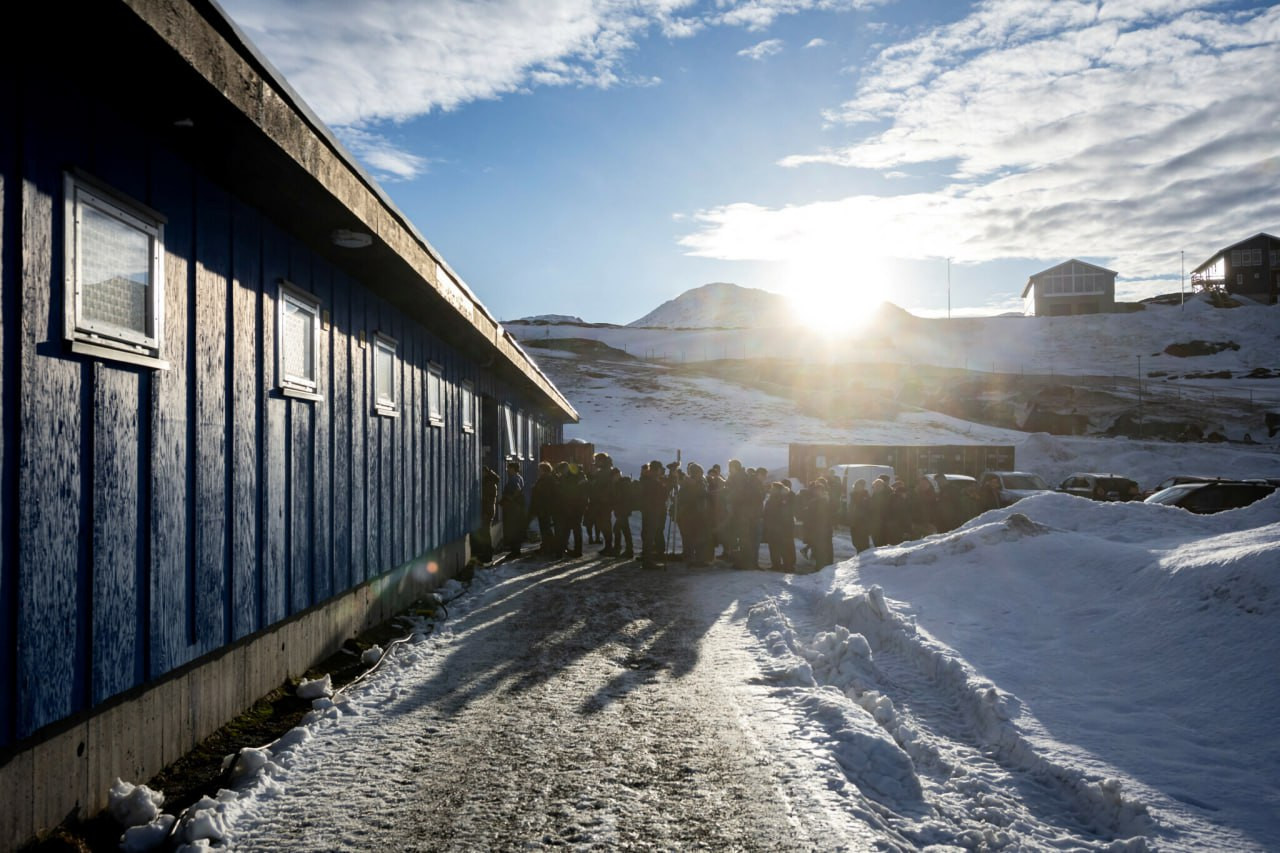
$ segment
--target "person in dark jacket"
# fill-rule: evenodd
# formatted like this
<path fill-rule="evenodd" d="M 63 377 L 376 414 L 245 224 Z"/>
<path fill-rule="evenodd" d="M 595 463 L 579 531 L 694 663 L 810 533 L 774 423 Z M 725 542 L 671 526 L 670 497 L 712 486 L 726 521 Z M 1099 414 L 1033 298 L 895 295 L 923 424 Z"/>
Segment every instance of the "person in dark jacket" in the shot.
<path fill-rule="evenodd" d="M 550 558 L 562 557 L 563 551 L 558 540 L 554 519 L 558 511 L 559 493 L 558 484 L 552 465 L 548 462 L 544 461 L 539 464 L 539 475 L 531 490 L 529 513 L 537 519 L 541 541 L 539 553 Z"/>
<path fill-rule="evenodd" d="M 684 550 L 684 561 L 691 566 L 700 567 L 709 565 L 711 545 L 710 516 L 710 501 L 702 467 L 691 461 L 687 466 L 685 477 L 680 483 L 676 506 L 677 510 L 676 520 L 679 527 Z"/>
<path fill-rule="evenodd" d="M 849 522 L 851 542 L 856 553 L 870 549 L 872 522 L 870 502 L 870 496 L 865 479 L 857 479 L 854 484 L 849 496 L 847 512 Z"/>
<path fill-rule="evenodd" d="M 504 538 L 504 543 L 510 557 L 518 557 L 527 532 L 527 518 L 524 491 L 524 481 L 520 471 L 520 463 L 514 460 L 507 463 L 507 479 L 503 489 L 501 501 Z"/>
<path fill-rule="evenodd" d="M 899 479 L 895 481 L 891 489 L 886 504 L 884 527 L 887 543 L 891 545 L 898 545 L 905 541 L 910 533 L 910 503 L 905 482 Z"/>
<path fill-rule="evenodd" d="M 670 484 L 661 462 L 653 460 L 642 471 L 640 482 L 641 498 L 642 546 L 641 561 L 643 568 L 658 568 L 665 565 L 665 544 L 663 530 L 670 491 Z"/>
<path fill-rule="evenodd" d="M 783 482 L 773 482 L 763 508 L 763 529 L 764 537 L 769 549 L 771 570 L 789 572 L 794 571 L 796 557 L 794 533 L 795 517 L 793 513 L 792 493 Z"/>
<path fill-rule="evenodd" d="M 613 534 L 616 547 L 620 549 L 617 555 L 627 559 L 634 558 L 633 539 L 631 528 L 631 514 L 638 504 L 636 483 L 629 476 L 625 476 L 616 467 L 611 470 L 611 502 L 614 518 Z M 625 549 L 621 548 L 625 541 Z"/>
<path fill-rule="evenodd" d="M 981 513 L 981 496 L 977 484 L 967 484 L 960 492 L 957 503 L 956 527 L 958 527 Z"/>
<path fill-rule="evenodd" d="M 501 478 L 492 468 L 485 466 L 481 477 L 482 489 L 480 504 L 480 519 L 478 528 L 474 537 L 474 556 L 482 562 L 488 562 L 493 559 L 495 550 L 492 533 L 492 527 L 497 515 L 498 496 L 501 486 Z"/>
<path fill-rule="evenodd" d="M 590 476 L 590 494 L 588 506 L 588 513 L 603 545 L 599 553 L 603 556 L 616 556 L 620 544 L 614 535 L 613 514 L 613 482 L 612 473 L 614 469 L 611 457 L 606 453 L 601 452 L 594 455 L 593 470 Z"/>
<path fill-rule="evenodd" d="M 877 477 L 871 485 L 871 490 L 869 502 L 869 521 L 872 540 L 875 547 L 890 544 L 887 528 L 888 506 L 891 491 L 888 480 L 883 477 Z"/>
<path fill-rule="evenodd" d="M 918 478 L 915 488 L 908 492 L 908 501 L 910 508 L 910 534 L 912 538 L 923 538 L 938 532 L 937 518 L 938 514 L 938 502 L 937 495 L 929 478 L 922 475 Z"/>
<path fill-rule="evenodd" d="M 989 476 L 982 484 L 979 489 L 979 513 L 1000 508 L 1004 505 L 1001 496 L 1001 487 L 999 479 L 994 476 Z"/>
<path fill-rule="evenodd" d="M 582 518 L 586 499 L 586 487 L 584 478 L 577 466 L 562 460 L 557 466 L 557 477 L 559 492 L 559 504 L 560 514 L 554 521 L 557 531 L 559 543 L 564 555 L 568 557 L 577 557 L 582 555 L 583 536 Z"/>
<path fill-rule="evenodd" d="M 725 482 L 718 464 L 713 464 L 707 473 L 706 478 L 709 506 L 710 544 L 710 558 L 716 558 L 715 550 L 718 546 L 722 548 L 721 558 L 727 556 L 726 538 L 727 506 L 724 496 L 724 488 Z"/>
<path fill-rule="evenodd" d="M 818 477 L 815 482 L 813 496 L 809 506 L 809 524 L 812 552 L 815 567 L 820 569 L 834 562 L 834 550 L 833 545 L 834 523 L 833 510 L 827 482 L 824 477 Z"/>

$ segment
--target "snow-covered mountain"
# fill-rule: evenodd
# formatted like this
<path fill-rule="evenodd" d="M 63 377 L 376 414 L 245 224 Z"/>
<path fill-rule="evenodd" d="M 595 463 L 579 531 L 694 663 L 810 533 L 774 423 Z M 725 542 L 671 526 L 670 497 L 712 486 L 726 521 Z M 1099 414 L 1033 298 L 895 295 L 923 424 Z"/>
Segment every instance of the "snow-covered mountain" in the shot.
<path fill-rule="evenodd" d="M 573 325 L 589 325 L 581 318 L 573 315 L 555 314 L 540 314 L 503 322 L 507 325 L 548 325 L 552 324 Z"/>
<path fill-rule="evenodd" d="M 763 328 L 790 324 L 791 312 L 784 296 L 764 290 L 744 287 L 731 283 L 715 282 L 691 289 L 668 301 L 639 319 L 627 325 L 631 327 L 684 328 Z"/>

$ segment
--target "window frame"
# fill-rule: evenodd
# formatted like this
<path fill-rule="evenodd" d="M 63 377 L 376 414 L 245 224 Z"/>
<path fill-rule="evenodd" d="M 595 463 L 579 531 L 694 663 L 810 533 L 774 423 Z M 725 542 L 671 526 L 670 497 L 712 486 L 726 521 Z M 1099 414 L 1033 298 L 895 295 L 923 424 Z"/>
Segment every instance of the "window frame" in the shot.
<path fill-rule="evenodd" d="M 400 412 L 400 401 L 395 374 L 395 370 L 398 357 L 398 340 L 381 332 L 374 332 L 372 343 L 373 360 L 371 389 L 373 397 L 373 408 L 376 415 L 388 417 L 398 417 Z M 379 356 L 385 353 L 391 360 L 391 377 L 389 397 L 382 397 L 379 387 Z"/>
<path fill-rule="evenodd" d="M 282 395 L 319 401 L 324 399 L 320 386 L 320 356 L 322 325 L 322 306 L 318 297 L 284 279 L 280 279 L 277 295 L 276 316 L 276 373 L 277 387 Z M 286 372 L 285 347 L 286 343 L 285 326 L 285 313 L 287 304 L 310 310 L 312 319 L 312 343 L 311 364 L 314 380 L 308 380 L 304 377 L 294 377 Z"/>
<path fill-rule="evenodd" d="M 438 362 L 427 362 L 427 422 L 430 427 L 442 427 L 444 423 L 444 388 L 443 367 Z"/>
<path fill-rule="evenodd" d="M 476 398 L 474 384 L 471 380 L 463 380 L 460 384 L 461 393 L 460 414 L 460 425 L 463 433 L 474 433 L 476 418 Z"/>
<path fill-rule="evenodd" d="M 170 366 L 161 357 L 163 351 L 165 262 L 164 229 L 167 217 L 78 170 L 64 172 L 64 254 L 64 335 L 73 352 L 166 370 Z M 146 235 L 148 241 L 147 330 L 143 332 L 104 321 L 88 320 L 83 315 L 84 300 L 83 261 L 85 254 L 82 238 L 83 206 Z"/>

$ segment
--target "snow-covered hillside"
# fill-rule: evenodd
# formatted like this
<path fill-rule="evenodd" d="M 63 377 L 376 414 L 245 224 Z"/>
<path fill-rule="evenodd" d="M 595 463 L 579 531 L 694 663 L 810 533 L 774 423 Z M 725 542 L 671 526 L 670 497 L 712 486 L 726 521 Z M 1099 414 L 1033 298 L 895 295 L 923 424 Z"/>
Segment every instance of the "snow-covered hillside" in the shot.
<path fill-rule="evenodd" d="M 1280 476 L 1277 437 L 1268 437 L 1263 415 L 1280 409 L 1280 307 L 1252 305 L 1220 310 L 1196 298 L 1184 306 L 1152 305 L 1137 313 L 1054 318 L 921 319 L 886 305 L 866 330 L 847 339 L 830 341 L 779 330 L 674 330 L 554 326 L 513 328 L 533 356 L 579 410 L 582 422 L 567 427 L 567 437 L 593 442 L 633 469 L 647 460 L 673 458 L 678 448 L 686 459 L 722 461 L 735 456 L 784 476 L 789 442 L 888 444 L 992 443 L 1018 446 L 1018 465 L 1036 470 L 1052 482 L 1080 470 L 1108 470 L 1136 477 L 1145 488 L 1190 466 L 1191 445 L 1111 437 L 1040 436 L 947 413 L 968 393 L 996 396 L 988 384 L 1026 385 L 1025 400 L 1049 399 L 1059 407 L 1094 413 L 1089 432 L 1100 432 L 1118 416 L 1140 413 L 1149 435 L 1161 419 L 1195 424 L 1233 441 L 1194 446 L 1203 473 L 1231 476 Z M 834 417 L 823 409 L 820 392 L 823 387 L 862 388 L 865 394 Z M 1164 350 L 1202 340 L 1222 347 L 1212 354 L 1180 357 Z M 910 395 L 903 383 L 928 368 L 934 394 Z M 585 338 L 594 342 L 591 356 L 584 355 L 557 341 Z M 776 364 L 791 361 L 810 365 L 792 381 Z M 939 409 L 936 397 L 951 391 L 950 410 Z M 801 381 L 818 390 L 797 393 Z"/>
<path fill-rule="evenodd" d="M 691 289 L 664 303 L 628 326 L 638 328 L 766 328 L 792 324 L 789 307 L 784 297 L 771 292 L 718 281 Z"/>

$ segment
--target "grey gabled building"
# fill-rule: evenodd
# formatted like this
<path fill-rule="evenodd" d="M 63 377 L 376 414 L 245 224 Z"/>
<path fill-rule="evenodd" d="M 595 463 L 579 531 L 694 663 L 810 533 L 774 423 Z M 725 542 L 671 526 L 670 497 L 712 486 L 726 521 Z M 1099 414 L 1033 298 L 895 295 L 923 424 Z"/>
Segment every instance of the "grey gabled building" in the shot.
<path fill-rule="evenodd" d="M 463 567 L 479 512 L 481 466 L 518 458 L 531 476 L 541 444 L 558 442 L 575 409 L 214 3 L 203 0 L 56 1 L 23 7 L 23 26 L 6 26 L 0 77 L 0 524 L 0 849 L 11 849 L 67 816 L 95 814 L 116 777 L 143 782 L 269 691 L 321 660 L 364 627 L 386 619 Z"/>
<path fill-rule="evenodd" d="M 1074 258 L 1030 276 L 1022 294 L 1028 312 L 1038 316 L 1055 316 L 1113 312 L 1115 308 L 1115 281 L 1118 273 Z"/>
<path fill-rule="evenodd" d="M 1268 304 L 1275 304 L 1280 296 L 1280 238 L 1264 232 L 1223 248 L 1195 268 L 1191 274 L 1192 286 L 1208 292 L 1223 292 L 1246 297 Z"/>

